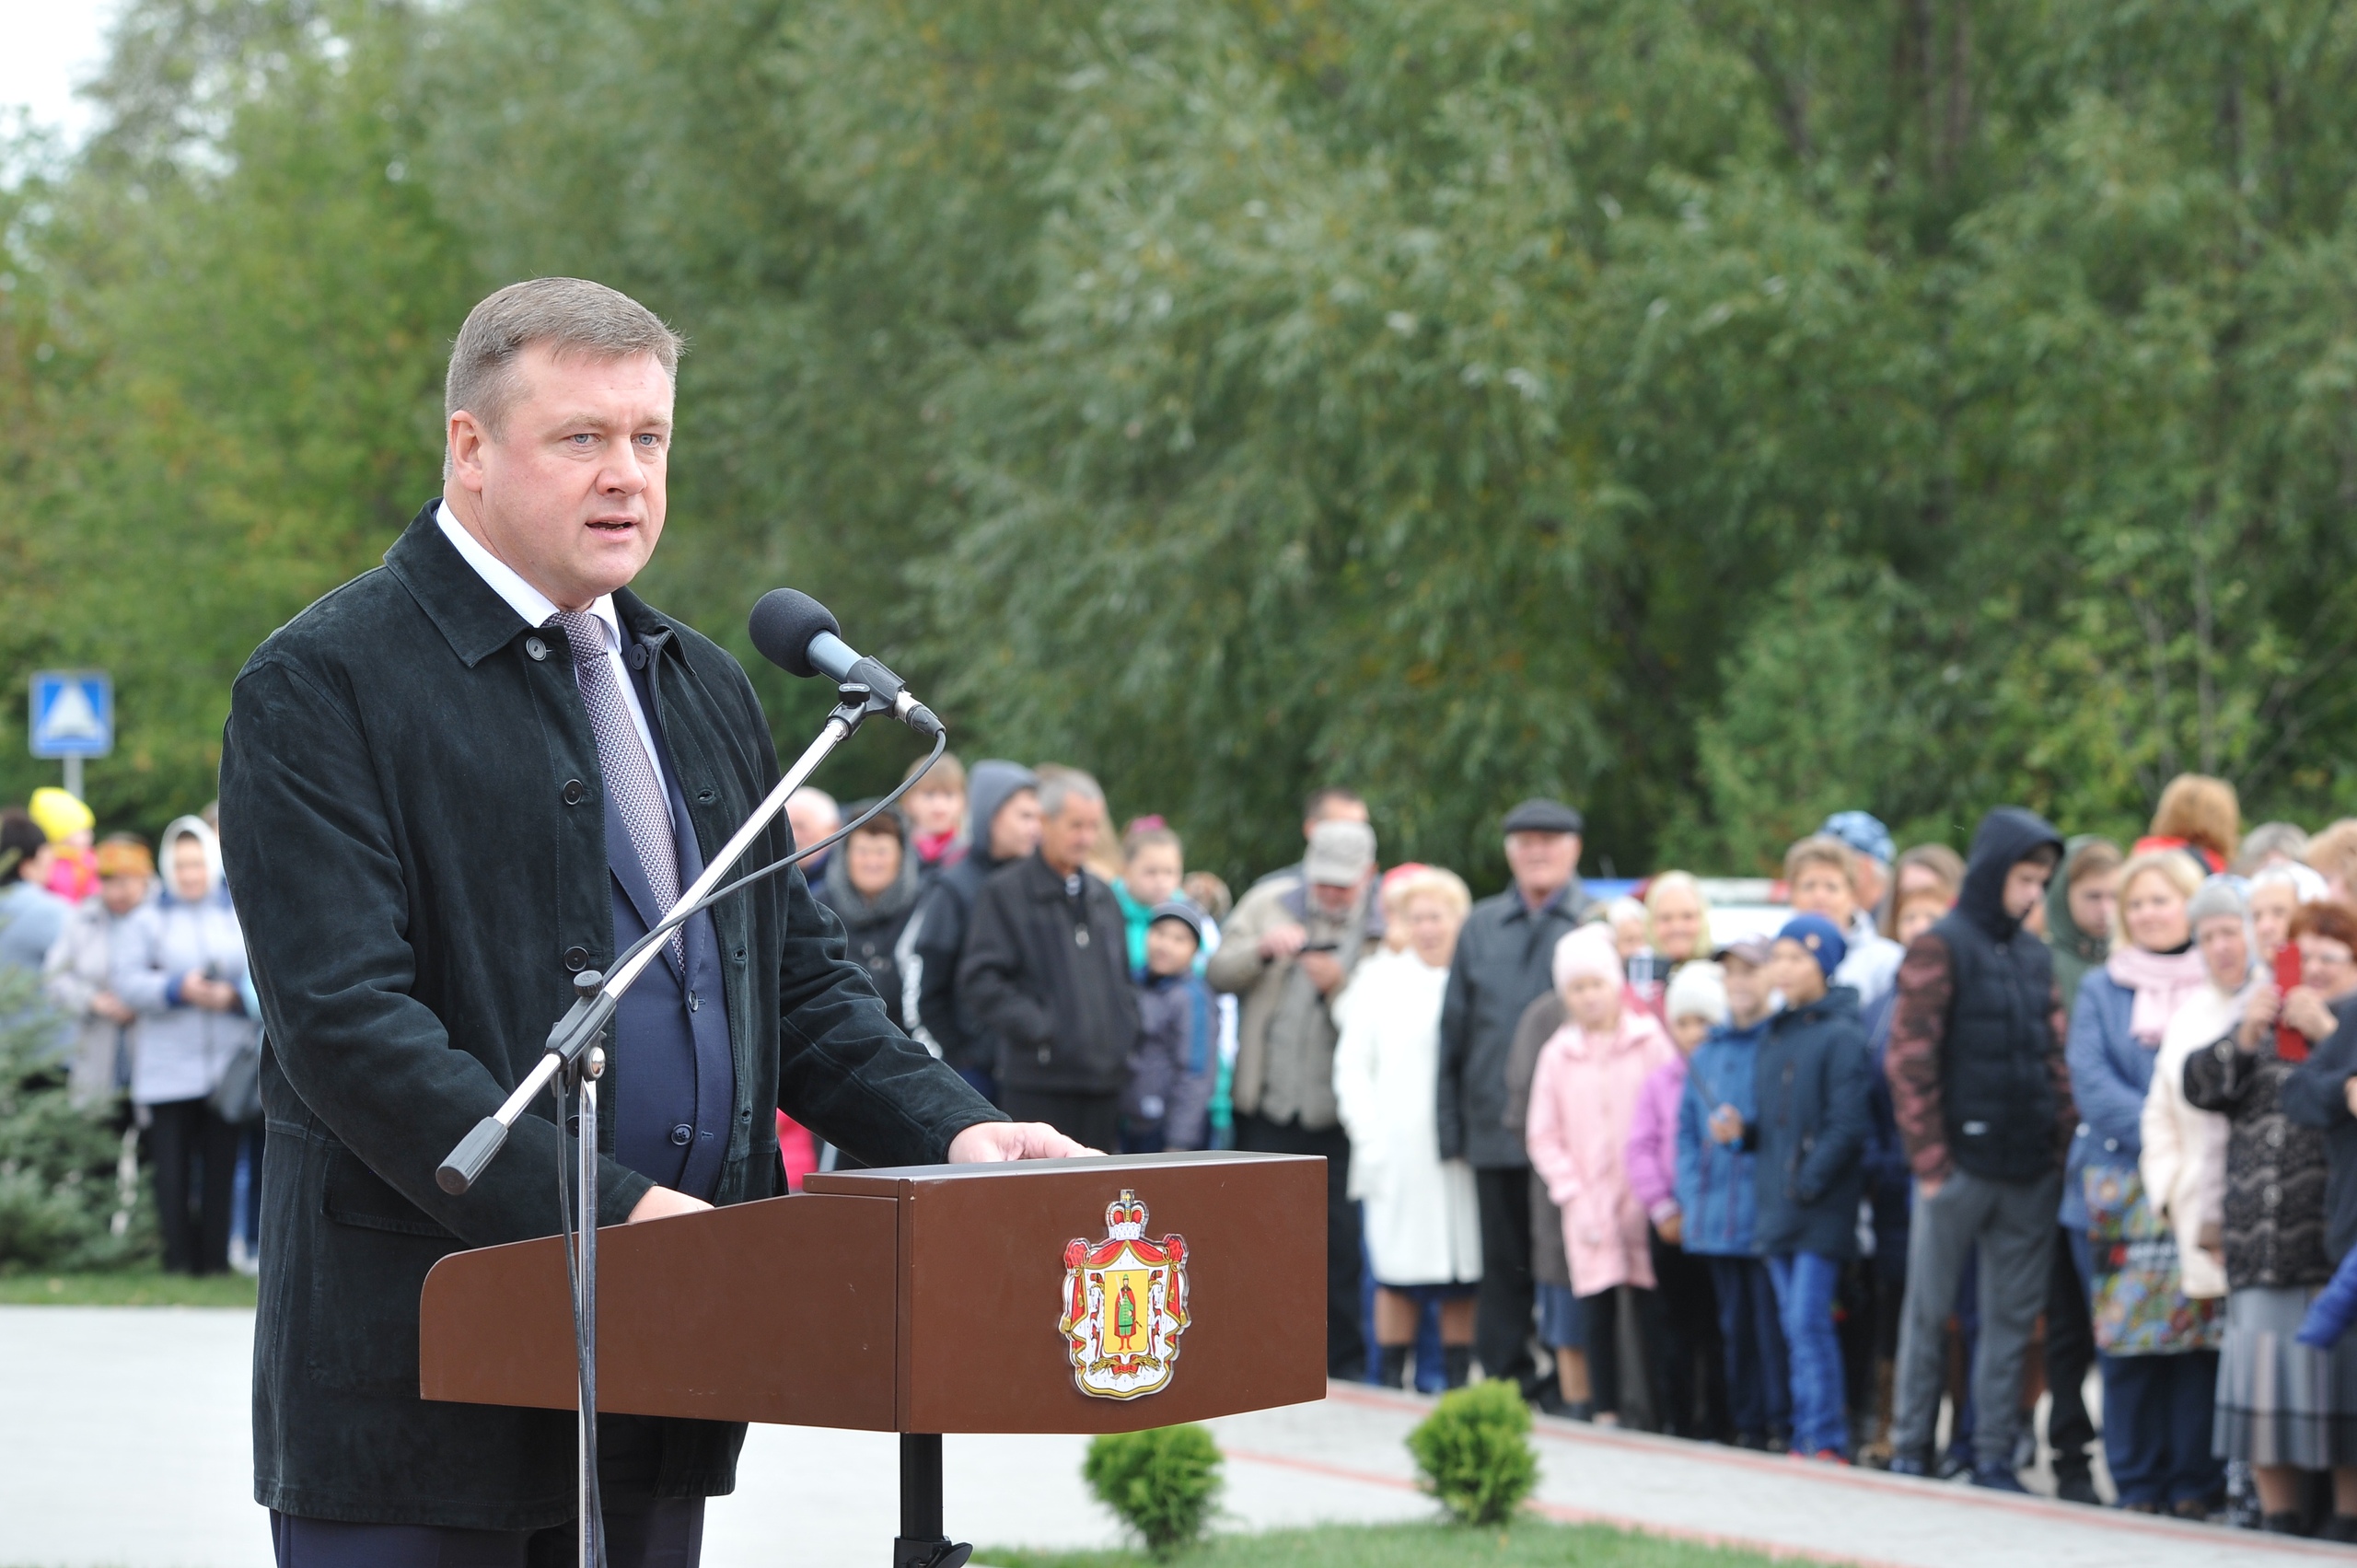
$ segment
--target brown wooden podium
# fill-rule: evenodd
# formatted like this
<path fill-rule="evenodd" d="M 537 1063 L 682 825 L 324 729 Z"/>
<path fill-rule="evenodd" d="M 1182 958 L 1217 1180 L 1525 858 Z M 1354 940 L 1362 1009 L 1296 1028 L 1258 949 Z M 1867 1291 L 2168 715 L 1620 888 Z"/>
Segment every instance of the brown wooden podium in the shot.
<path fill-rule="evenodd" d="M 938 1535 L 938 1434 L 1109 1433 L 1155 1427 L 1323 1398 L 1326 1368 L 1326 1162 L 1313 1157 L 1233 1153 L 1190 1153 L 813 1174 L 805 1193 L 598 1232 L 598 1409 L 613 1412 L 900 1432 L 931 1436 L 933 1525 L 910 1509 L 909 1489 L 923 1490 L 924 1450 L 903 1447 L 904 1537 Z M 563 1243 L 554 1237 L 446 1257 L 428 1274 L 421 1304 L 420 1381 L 426 1399 L 571 1410 L 578 1403 Z"/>

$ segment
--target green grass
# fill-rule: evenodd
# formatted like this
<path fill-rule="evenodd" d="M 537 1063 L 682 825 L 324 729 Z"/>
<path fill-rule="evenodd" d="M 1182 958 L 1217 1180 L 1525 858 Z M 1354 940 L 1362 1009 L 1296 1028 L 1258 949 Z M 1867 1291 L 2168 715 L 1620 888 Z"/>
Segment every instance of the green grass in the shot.
<path fill-rule="evenodd" d="M 32 1273 L 0 1275 L 0 1305 L 253 1307 L 258 1300 L 256 1282 L 236 1272 L 198 1278 L 156 1272 L 100 1273 Z"/>
<path fill-rule="evenodd" d="M 1215 1537 L 1158 1566 L 1142 1551 L 1056 1552 L 999 1548 L 978 1549 L 973 1562 L 993 1568 L 1767 1568 L 1771 1560 L 1757 1553 L 1712 1548 L 1591 1525 L 1571 1526 L 1525 1519 L 1505 1529 L 1476 1529 L 1440 1524 L 1335 1526 Z"/>

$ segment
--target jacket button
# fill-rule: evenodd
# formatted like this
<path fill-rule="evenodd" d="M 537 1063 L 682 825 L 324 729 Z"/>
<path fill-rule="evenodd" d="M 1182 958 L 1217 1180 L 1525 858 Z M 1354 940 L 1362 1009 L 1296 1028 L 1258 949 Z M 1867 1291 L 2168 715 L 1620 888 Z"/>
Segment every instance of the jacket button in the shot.
<path fill-rule="evenodd" d="M 629 659 L 630 667 L 634 669 L 644 669 L 647 662 L 647 653 L 644 645 L 634 644 L 630 651 Z"/>
<path fill-rule="evenodd" d="M 1088 928 L 1085 926 L 1075 926 L 1074 931 L 1074 938 L 1075 944 L 1078 947 L 1085 948 L 1088 947 L 1090 942 L 1090 934 Z"/>
<path fill-rule="evenodd" d="M 565 782 L 562 788 L 561 795 L 564 804 L 571 806 L 580 804 L 586 793 L 586 784 L 580 779 L 572 779 Z"/>
<path fill-rule="evenodd" d="M 549 650 L 546 642 L 536 634 L 527 638 L 524 645 L 527 656 L 536 662 L 543 661 L 548 657 Z"/>
<path fill-rule="evenodd" d="M 576 973 L 586 969 L 588 962 L 588 953 L 585 947 L 578 946 L 567 947 L 563 956 L 563 961 L 567 970 Z"/>
<path fill-rule="evenodd" d="M 688 1124 L 682 1123 L 674 1126 L 669 1132 L 670 1141 L 674 1146 L 684 1147 L 691 1142 L 693 1136 L 692 1128 Z"/>

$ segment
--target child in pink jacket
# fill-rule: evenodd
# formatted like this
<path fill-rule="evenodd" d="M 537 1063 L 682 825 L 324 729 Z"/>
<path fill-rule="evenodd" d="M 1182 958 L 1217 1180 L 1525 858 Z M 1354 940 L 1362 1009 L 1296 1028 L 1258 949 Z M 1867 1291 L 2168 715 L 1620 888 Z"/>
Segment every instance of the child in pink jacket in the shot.
<path fill-rule="evenodd" d="M 1614 1351 L 1619 1313 L 1634 1311 L 1639 1338 L 1659 1337 L 1647 1214 L 1630 1184 L 1625 1154 L 1637 1102 L 1646 1079 L 1678 1054 L 1660 1025 L 1650 1015 L 1624 1005 L 1625 974 L 1608 926 L 1582 925 L 1558 942 L 1552 971 L 1569 1017 L 1541 1051 L 1533 1081 L 1526 1139 L 1532 1164 L 1562 1213 L 1573 1287 L 1542 1287 L 1541 1329 L 1557 1355 L 1562 1398 L 1577 1415 L 1585 1405 L 1599 1423 L 1618 1424 L 1622 1400 L 1621 1369 Z"/>

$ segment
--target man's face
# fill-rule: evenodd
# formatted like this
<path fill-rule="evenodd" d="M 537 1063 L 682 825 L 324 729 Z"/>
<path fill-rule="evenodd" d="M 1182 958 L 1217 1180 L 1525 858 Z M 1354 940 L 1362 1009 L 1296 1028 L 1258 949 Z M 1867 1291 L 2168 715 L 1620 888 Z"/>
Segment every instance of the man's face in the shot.
<path fill-rule="evenodd" d="M 1506 861 L 1517 889 L 1527 897 L 1546 897 L 1568 885 L 1575 872 L 1582 842 L 1578 833 L 1523 831 L 1506 834 L 1504 842 Z"/>
<path fill-rule="evenodd" d="M 989 828 L 990 854 L 995 859 L 1013 859 L 1026 857 L 1040 845 L 1041 818 L 1036 792 L 1028 787 L 1012 794 L 995 811 Z"/>
<path fill-rule="evenodd" d="M 2009 868 L 2002 897 L 2006 915 L 2015 920 L 2025 919 L 2041 901 L 2053 867 L 2043 859 L 2019 861 Z"/>
<path fill-rule="evenodd" d="M 493 552 L 561 608 L 577 610 L 632 581 L 651 556 L 663 528 L 673 402 L 671 381 L 652 354 L 613 359 L 553 354 L 545 343 L 522 350 L 516 366 L 520 392 L 495 436 L 469 410 L 451 414 L 447 432 L 453 464 L 445 493 L 462 523 Z"/>
<path fill-rule="evenodd" d="M 1332 884 L 1314 882 L 1308 885 L 1311 900 L 1318 911 L 1330 917 L 1338 918 L 1348 914 L 1354 906 L 1367 878 L 1363 875 L 1356 882 L 1345 884 Z"/>
<path fill-rule="evenodd" d="M 2115 868 L 2084 876 L 2071 885 L 2065 899 L 2073 920 L 2082 933 L 2097 936 L 2107 935 L 2111 929 L 2118 896 L 2119 871 Z M 2283 929 L 2288 930 L 2289 913 L 2287 909 Z"/>
<path fill-rule="evenodd" d="M 787 808 L 788 820 L 797 849 L 807 849 L 836 831 L 842 823 L 840 812 L 814 797 L 798 795 L 789 798 Z"/>
<path fill-rule="evenodd" d="M 1077 794 L 1066 795 L 1060 809 L 1053 816 L 1042 815 L 1039 846 L 1043 857 L 1057 871 L 1067 876 L 1082 867 L 1095 848 L 1104 825 L 1104 803 Z"/>
<path fill-rule="evenodd" d="M 1821 914 L 1840 930 L 1847 932 L 1853 920 L 1858 904 L 1848 875 L 1824 861 L 1811 861 L 1802 865 L 1789 887 L 1790 906 L 1797 912 Z"/>

